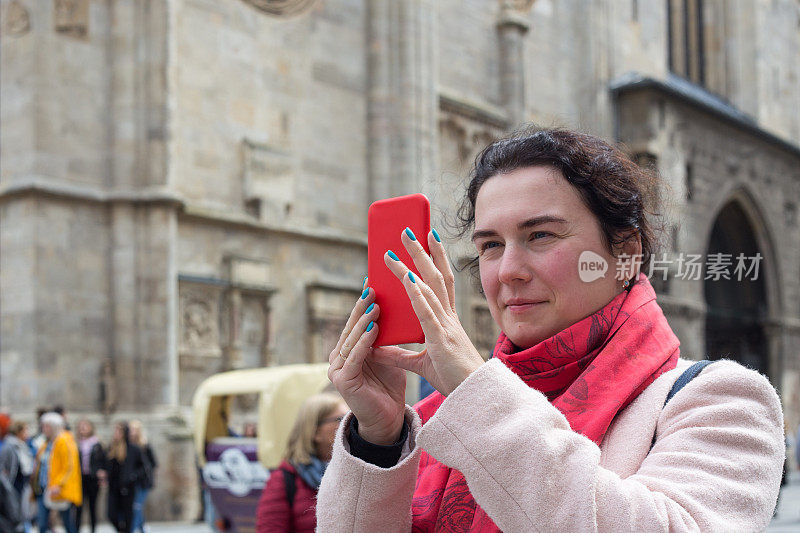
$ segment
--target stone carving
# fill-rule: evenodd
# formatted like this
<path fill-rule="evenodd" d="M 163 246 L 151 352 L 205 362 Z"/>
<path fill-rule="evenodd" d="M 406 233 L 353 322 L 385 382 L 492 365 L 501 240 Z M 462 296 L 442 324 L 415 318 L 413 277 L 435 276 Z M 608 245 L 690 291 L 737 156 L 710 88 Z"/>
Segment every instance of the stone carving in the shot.
<path fill-rule="evenodd" d="M 212 289 L 206 290 L 202 287 L 182 287 L 180 291 L 180 353 L 201 356 L 219 356 L 221 352 L 219 340 L 219 329 L 218 325 L 219 301 L 217 291 Z"/>
<path fill-rule="evenodd" d="M 8 35 L 21 35 L 30 30 L 30 19 L 28 11 L 21 3 L 16 0 L 14 0 L 8 4 L 6 12 L 6 31 Z"/>
<path fill-rule="evenodd" d="M 211 319 L 212 312 L 208 302 L 200 301 L 193 301 L 186 304 L 184 310 L 184 341 L 186 346 L 193 347 L 201 347 L 208 344 L 213 338 L 213 322 Z"/>
<path fill-rule="evenodd" d="M 54 5 L 54 13 L 55 29 L 57 32 L 66 34 L 70 36 L 82 38 L 86 36 L 88 32 L 89 6 L 89 0 L 55 0 Z"/>
<path fill-rule="evenodd" d="M 315 4 L 317 0 L 244 0 L 248 3 L 260 10 L 271 15 L 282 16 L 289 16 L 304 12 Z"/>

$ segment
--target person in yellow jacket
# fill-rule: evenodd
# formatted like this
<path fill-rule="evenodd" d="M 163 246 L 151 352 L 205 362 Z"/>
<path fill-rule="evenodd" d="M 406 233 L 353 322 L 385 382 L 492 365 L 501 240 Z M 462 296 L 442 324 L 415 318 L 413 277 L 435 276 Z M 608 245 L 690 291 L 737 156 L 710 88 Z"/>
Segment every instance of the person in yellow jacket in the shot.
<path fill-rule="evenodd" d="M 47 531 L 50 509 L 57 509 L 67 533 L 78 533 L 75 517 L 75 507 L 82 504 L 81 470 L 78 448 L 72 434 L 64 429 L 65 424 L 62 416 L 52 411 L 42 416 L 41 423 L 46 440 L 38 450 L 32 480 L 34 484 L 38 502 L 38 514 L 37 519 L 40 532 Z"/>

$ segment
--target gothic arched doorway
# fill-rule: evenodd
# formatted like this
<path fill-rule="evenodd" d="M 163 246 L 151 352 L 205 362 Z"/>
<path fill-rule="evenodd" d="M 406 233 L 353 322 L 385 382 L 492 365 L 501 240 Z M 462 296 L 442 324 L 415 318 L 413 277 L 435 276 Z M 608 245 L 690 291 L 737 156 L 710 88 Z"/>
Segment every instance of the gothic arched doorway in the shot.
<path fill-rule="evenodd" d="M 707 357 L 712 360 L 723 358 L 733 359 L 767 376 L 769 372 L 769 347 L 763 326 L 768 313 L 768 307 L 765 277 L 764 255 L 760 250 L 750 220 L 741 205 L 735 201 L 730 201 L 722 208 L 713 226 L 708 243 L 704 281 L 704 293 L 707 309 L 705 332 Z"/>

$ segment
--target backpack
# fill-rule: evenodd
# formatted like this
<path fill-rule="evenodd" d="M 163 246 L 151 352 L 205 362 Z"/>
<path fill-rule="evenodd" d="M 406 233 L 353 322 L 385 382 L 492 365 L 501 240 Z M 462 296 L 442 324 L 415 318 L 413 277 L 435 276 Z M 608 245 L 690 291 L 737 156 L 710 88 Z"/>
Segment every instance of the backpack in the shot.
<path fill-rule="evenodd" d="M 702 370 L 713 362 L 709 360 L 703 360 L 696 362 L 689 367 L 678 377 L 667 395 L 662 408 L 666 406 L 669 401 L 684 387 L 692 380 L 699 375 Z M 654 433 L 650 449 L 652 449 L 656 441 L 656 436 Z"/>
<path fill-rule="evenodd" d="M 293 506 L 294 500 L 296 492 L 296 483 L 295 474 L 284 468 L 281 468 L 284 480 L 284 484 L 286 495 L 289 504 L 290 510 Z"/>

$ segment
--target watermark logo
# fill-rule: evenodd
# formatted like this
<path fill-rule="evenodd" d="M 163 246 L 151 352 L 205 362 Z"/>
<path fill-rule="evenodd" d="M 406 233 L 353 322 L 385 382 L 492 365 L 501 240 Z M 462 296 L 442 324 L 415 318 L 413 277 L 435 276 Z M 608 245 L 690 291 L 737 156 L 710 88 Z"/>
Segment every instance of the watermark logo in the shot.
<path fill-rule="evenodd" d="M 648 268 L 644 272 L 649 279 L 659 278 L 665 281 L 670 277 L 682 280 L 706 280 L 717 281 L 721 280 L 754 281 L 758 279 L 763 256 L 759 253 L 749 257 L 741 253 L 735 255 L 728 253 L 709 253 L 705 258 L 700 254 L 676 253 L 653 254 Z M 609 269 L 607 261 L 595 252 L 586 250 L 579 255 L 578 271 L 581 281 L 589 283 L 604 277 Z M 643 258 L 642 254 L 632 255 L 623 253 L 617 257 L 614 278 L 620 282 L 630 278 L 635 266 L 641 264 Z"/>
<path fill-rule="evenodd" d="M 581 253 L 579 257 L 578 273 L 581 281 L 588 283 L 604 277 L 608 269 L 608 263 L 603 257 L 592 251 L 587 250 Z"/>

